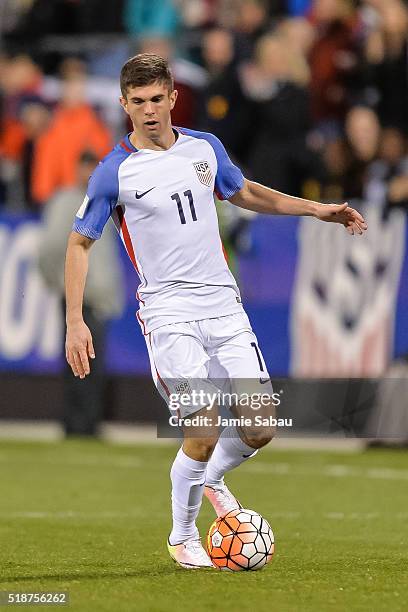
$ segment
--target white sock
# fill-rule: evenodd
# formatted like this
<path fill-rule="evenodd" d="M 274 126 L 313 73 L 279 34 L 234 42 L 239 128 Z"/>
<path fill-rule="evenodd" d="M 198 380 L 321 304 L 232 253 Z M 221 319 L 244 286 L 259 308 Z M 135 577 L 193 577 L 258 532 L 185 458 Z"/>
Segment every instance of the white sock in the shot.
<path fill-rule="evenodd" d="M 224 429 L 217 443 L 207 466 L 206 477 L 206 485 L 215 488 L 219 488 L 223 486 L 224 482 L 223 477 L 226 472 L 238 466 L 249 458 L 256 454 L 257 450 L 244 443 L 240 437 L 235 426 L 229 426 Z"/>
<path fill-rule="evenodd" d="M 170 474 L 172 483 L 172 505 L 173 527 L 169 538 L 170 544 L 174 545 L 199 536 L 195 521 L 198 515 L 202 500 L 204 488 L 207 463 L 194 460 L 186 455 L 181 447 L 180 448 L 173 463 Z"/>

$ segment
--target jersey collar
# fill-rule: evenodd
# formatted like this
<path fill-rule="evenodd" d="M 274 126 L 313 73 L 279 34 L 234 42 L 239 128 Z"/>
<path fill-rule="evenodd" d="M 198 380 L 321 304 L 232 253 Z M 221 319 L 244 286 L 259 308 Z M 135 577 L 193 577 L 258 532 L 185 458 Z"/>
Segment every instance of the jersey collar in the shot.
<path fill-rule="evenodd" d="M 173 132 L 176 138 L 174 143 L 170 149 L 161 151 L 157 150 L 149 149 L 138 149 L 131 143 L 130 138 L 131 132 L 126 135 L 122 141 L 122 147 L 129 152 L 137 152 L 142 150 L 144 151 L 156 153 L 164 153 L 171 150 L 176 144 L 179 140 L 181 135 L 177 128 L 172 127 Z"/>

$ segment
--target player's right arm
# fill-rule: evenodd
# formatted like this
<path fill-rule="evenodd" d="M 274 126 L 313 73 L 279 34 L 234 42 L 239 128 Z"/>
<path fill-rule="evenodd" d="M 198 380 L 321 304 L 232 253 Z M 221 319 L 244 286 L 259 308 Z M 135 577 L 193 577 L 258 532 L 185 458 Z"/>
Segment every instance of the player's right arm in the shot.
<path fill-rule="evenodd" d="M 90 179 L 86 196 L 76 215 L 73 226 L 73 230 L 69 237 L 66 256 L 65 275 L 66 303 L 66 322 L 67 326 L 66 341 L 66 358 L 73 371 L 74 375 L 83 378 L 90 373 L 90 365 L 89 358 L 93 359 L 95 355 L 90 331 L 83 319 L 82 309 L 85 285 L 88 268 L 89 251 L 93 243 L 101 237 L 103 229 L 118 201 L 118 167 L 124 156 L 114 153 L 105 158 L 97 167 Z"/>
<path fill-rule="evenodd" d="M 84 321 L 82 312 L 84 291 L 88 267 L 89 252 L 94 240 L 74 231 L 69 236 L 66 255 L 65 270 L 66 316 L 66 358 L 75 376 L 83 378 L 90 373 L 89 358 L 93 359 L 95 355 L 91 333 Z"/>

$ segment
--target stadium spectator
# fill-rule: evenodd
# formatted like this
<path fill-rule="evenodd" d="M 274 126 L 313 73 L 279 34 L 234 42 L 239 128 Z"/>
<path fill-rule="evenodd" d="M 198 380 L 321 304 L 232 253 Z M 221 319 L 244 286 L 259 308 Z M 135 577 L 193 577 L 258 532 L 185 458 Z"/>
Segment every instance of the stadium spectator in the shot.
<path fill-rule="evenodd" d="M 204 64 L 208 74 L 208 81 L 200 96 L 196 125 L 199 129 L 213 133 L 221 139 L 228 150 L 240 161 L 244 161 L 251 124 L 251 105 L 248 99 L 243 94 L 237 69 L 234 59 L 234 42 L 232 34 L 227 30 L 215 27 L 204 34 L 202 44 L 202 53 Z"/>
<path fill-rule="evenodd" d="M 321 186 L 321 197 L 327 201 L 340 201 L 345 197 L 351 200 L 363 200 L 372 163 L 378 159 L 379 152 L 381 128 L 378 117 L 371 108 L 359 105 L 350 109 L 345 119 L 344 134 L 330 139 L 325 143 L 323 155 L 327 174 Z"/>
<path fill-rule="evenodd" d="M 381 127 L 377 116 L 375 112 L 369 108 L 358 106 L 353 108 L 348 112 L 345 122 L 346 144 L 346 159 L 345 170 L 342 180 L 343 193 L 347 193 L 349 199 L 363 199 L 371 165 L 378 157 L 380 142 Z"/>
<path fill-rule="evenodd" d="M 90 73 L 88 64 L 81 56 L 75 55 L 69 55 L 64 58 L 58 67 L 58 74 L 55 76 L 47 75 L 45 76 L 40 90 L 43 97 L 47 100 L 57 103 L 60 99 L 64 81 L 68 81 L 72 79 L 83 79 L 84 83 L 84 95 L 87 103 L 97 110 L 105 124 L 108 125 L 112 133 L 114 140 L 118 140 L 122 137 L 125 123 L 124 114 L 118 102 L 120 91 L 116 78 L 112 79 L 106 76 L 97 75 Z"/>
<path fill-rule="evenodd" d="M 257 41 L 261 36 L 267 33 L 270 28 L 270 20 L 268 12 L 268 4 L 267 0 L 238 0 L 230 5 L 229 15 L 233 18 L 224 17 L 226 25 L 232 28 L 235 34 L 235 41 L 236 53 L 238 62 L 252 59 Z"/>
<path fill-rule="evenodd" d="M 49 129 L 38 140 L 34 156 L 32 175 L 32 194 L 34 199 L 39 202 L 44 203 L 59 189 L 73 186 L 76 181 L 77 164 L 82 151 L 86 149 L 93 152 L 99 160 L 108 152 L 111 144 L 111 137 L 107 128 L 99 118 L 93 109 L 85 100 L 85 80 L 81 77 L 74 77 L 63 83 L 61 100 L 56 110 Z"/>
<path fill-rule="evenodd" d="M 0 148 L 0 171 L 2 184 L 2 201 L 15 210 L 25 207 L 25 190 L 23 189 L 21 172 L 23 156 L 27 139 L 26 128 L 21 119 L 21 110 L 28 101 L 35 99 L 40 101 L 39 95 L 42 79 L 42 73 L 38 66 L 26 54 L 10 58 L 4 55 L 0 59 L 0 95 L 2 96 L 1 111 Z"/>
<path fill-rule="evenodd" d="M 11 57 L 3 56 L 0 71 L 0 87 L 3 93 L 4 99 L 4 106 L 3 111 L 6 117 L 13 119 L 17 119 L 22 102 L 27 97 L 31 97 L 34 95 L 39 95 L 43 77 L 40 67 L 34 62 L 30 56 L 24 54 Z"/>
<path fill-rule="evenodd" d="M 64 399 L 63 424 L 66 435 L 83 435 L 92 436 L 98 433 L 98 426 L 103 416 L 103 400 L 105 384 L 103 358 L 107 321 L 120 315 L 123 309 L 124 293 L 114 227 L 112 223 L 101 239 L 97 241 L 90 257 L 88 275 L 84 299 L 84 311 L 94 339 L 94 348 L 100 357 L 94 364 L 92 375 L 85 380 L 80 380 L 72 376 L 66 365 L 64 374 Z M 97 158 L 92 152 L 82 152 L 77 167 L 77 184 L 69 188 L 58 190 L 44 208 L 43 227 L 39 253 L 39 270 L 47 285 L 60 297 L 62 310 L 65 314 L 64 291 L 64 266 L 66 242 L 76 213 L 85 196 L 89 176 L 97 164 Z"/>
<path fill-rule="evenodd" d="M 48 128 L 51 118 L 50 108 L 39 98 L 34 98 L 25 100 L 20 113 L 20 119 L 24 137 L 21 149 L 20 161 L 21 167 L 23 194 L 24 205 L 29 209 L 38 210 L 39 203 L 34 198 L 31 190 L 32 182 L 33 160 L 38 141 Z"/>
<path fill-rule="evenodd" d="M 369 173 L 373 162 L 377 160 L 379 155 L 380 140 L 381 128 L 378 117 L 372 109 L 360 106 L 352 108 L 346 116 L 345 124 L 347 161 L 346 171 L 343 177 L 343 194 L 348 193 L 347 197 L 351 199 L 363 199 L 365 195 L 366 186 L 369 179 Z"/>
<path fill-rule="evenodd" d="M 253 100 L 255 107 L 251 118 L 252 124 L 252 141 L 248 148 L 248 160 L 255 180 L 281 191 L 300 194 L 302 182 L 314 171 L 315 157 L 307 147 L 306 139 L 310 124 L 309 98 L 306 83 L 308 76 L 307 66 L 295 54 L 283 36 L 270 34 L 261 38 L 257 45 L 255 62 L 243 70 L 245 94 Z"/>
<path fill-rule="evenodd" d="M 357 63 L 357 44 L 355 36 L 355 26 L 357 17 L 352 3 L 348 0 L 313 0 L 311 18 L 316 30 L 316 40 L 311 50 L 309 59 L 311 71 L 310 89 L 313 120 L 319 124 L 335 123 L 339 129 L 349 106 L 349 90 Z"/>
<path fill-rule="evenodd" d="M 287 18 L 280 21 L 276 28 L 276 33 L 280 34 L 285 37 L 288 44 L 298 58 L 300 57 L 303 63 L 306 62 L 316 38 L 316 32 L 310 21 L 302 17 L 298 17 L 294 18 Z"/>

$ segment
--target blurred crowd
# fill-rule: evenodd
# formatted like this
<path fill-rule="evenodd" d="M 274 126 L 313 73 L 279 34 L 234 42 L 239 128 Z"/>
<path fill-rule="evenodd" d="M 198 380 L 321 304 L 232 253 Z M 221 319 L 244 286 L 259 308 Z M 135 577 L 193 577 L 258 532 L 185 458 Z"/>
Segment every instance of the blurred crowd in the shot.
<path fill-rule="evenodd" d="M 408 0 L 103 0 L 0 0 L 0 211 L 42 213 L 44 234 L 38 265 L 44 280 L 59 296 L 64 310 L 62 281 L 65 245 L 72 219 L 85 194 L 88 176 L 99 161 L 131 127 L 119 104 L 119 72 L 126 59 L 139 52 L 154 52 L 170 60 L 179 96 L 173 115 L 173 124 L 211 132 L 218 136 L 248 178 L 290 194 L 333 203 L 347 200 L 357 207 L 374 201 L 384 207 L 384 222 L 391 208 L 408 209 Z M 84 306 L 97 351 L 104 349 L 107 319 L 117 316 L 123 307 L 123 290 L 112 232 L 105 232 L 92 266 Z M 63 420 L 66 433 L 94 435 L 103 411 L 103 365 L 99 365 L 84 386 L 65 371 Z M 250 248 L 248 220 L 237 207 L 219 206 L 222 236 L 230 253 Z"/>
<path fill-rule="evenodd" d="M 408 200 L 407 149 L 408 123 L 408 2 L 397 0 L 109 0 L 0 0 L 0 206 L 38 210 L 59 190 L 75 186 L 77 179 L 77 166 L 82 155 L 89 153 L 100 159 L 129 127 L 118 103 L 118 75 L 123 61 L 137 52 L 156 52 L 170 59 L 180 96 L 173 117 L 174 124 L 210 131 L 219 136 L 248 177 L 290 194 L 328 201 L 362 198 L 372 175 L 384 184 L 387 203 L 405 207 Z"/>

